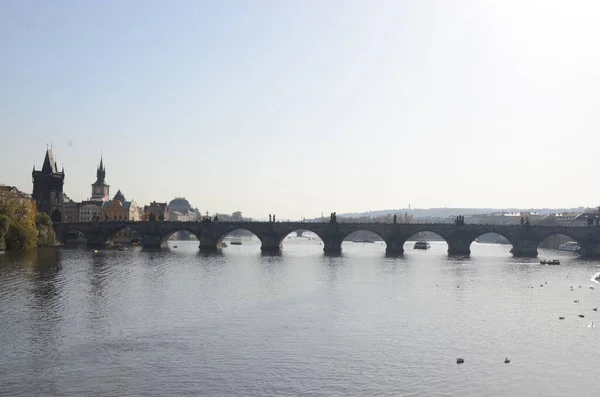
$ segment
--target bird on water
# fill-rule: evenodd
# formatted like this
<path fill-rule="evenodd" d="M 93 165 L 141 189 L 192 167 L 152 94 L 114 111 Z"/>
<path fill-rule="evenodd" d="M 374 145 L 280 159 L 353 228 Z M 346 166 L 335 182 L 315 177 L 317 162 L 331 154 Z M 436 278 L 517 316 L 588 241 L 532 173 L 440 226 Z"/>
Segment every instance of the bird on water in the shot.
<path fill-rule="evenodd" d="M 506 357 L 504 361 L 505 365 L 506 364 L 510 363 L 510 360 Z"/>
<path fill-rule="evenodd" d="M 460 364 L 464 363 L 464 359 L 460 357 L 458 357 L 456 361 L 458 363 L 456 364 Z"/>

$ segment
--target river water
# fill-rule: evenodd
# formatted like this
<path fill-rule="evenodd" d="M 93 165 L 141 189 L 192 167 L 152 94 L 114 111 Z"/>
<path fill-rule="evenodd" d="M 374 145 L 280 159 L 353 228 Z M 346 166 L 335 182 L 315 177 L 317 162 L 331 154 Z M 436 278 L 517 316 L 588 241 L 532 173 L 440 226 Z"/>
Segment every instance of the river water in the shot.
<path fill-rule="evenodd" d="M 433 243 L 429 251 L 416 251 L 408 244 L 403 258 L 385 258 L 383 244 L 343 243 L 343 256 L 324 256 L 321 244 L 291 237 L 285 241 L 281 256 L 261 256 L 258 243 L 247 240 L 240 246 L 229 246 L 219 255 L 199 254 L 196 242 L 169 242 L 171 249 L 147 253 L 136 247 L 125 252 L 66 249 L 41 249 L 25 253 L 0 254 L 0 396 L 510 396 L 595 396 L 600 372 L 600 313 L 591 310 L 600 304 L 600 286 L 590 279 L 600 270 L 600 262 L 578 260 L 573 254 L 540 251 L 540 257 L 561 257 L 562 266 L 540 266 L 537 260 L 512 259 L 508 246 L 473 243 L 471 258 L 447 258 L 445 243 Z M 456 365 L 458 355 L 466 359 L 464 364 Z"/>

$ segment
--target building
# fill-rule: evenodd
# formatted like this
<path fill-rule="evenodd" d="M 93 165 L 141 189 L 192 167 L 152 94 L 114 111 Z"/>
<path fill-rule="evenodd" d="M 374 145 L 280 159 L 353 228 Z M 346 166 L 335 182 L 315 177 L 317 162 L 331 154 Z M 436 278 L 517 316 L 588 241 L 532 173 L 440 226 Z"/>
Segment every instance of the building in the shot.
<path fill-rule="evenodd" d="M 600 226 L 600 212 L 583 212 L 585 213 L 573 214 L 562 214 L 556 216 L 556 221 L 558 225 L 563 226 L 578 226 L 582 227 L 589 226 Z"/>
<path fill-rule="evenodd" d="M 133 201 L 127 201 L 121 191 L 119 189 L 113 199 L 102 204 L 100 215 L 100 221 L 139 221 L 140 219 L 137 204 Z"/>
<path fill-rule="evenodd" d="M 65 177 L 64 168 L 59 172 L 53 153 L 51 149 L 47 149 L 41 171 L 36 171 L 34 165 L 32 173 L 33 191 L 32 197 L 36 202 L 38 212 L 43 212 L 47 214 L 51 217 L 52 221 L 56 223 L 61 222 L 62 218 L 63 192 L 64 179 Z"/>
<path fill-rule="evenodd" d="M 84 201 L 79 204 L 79 216 L 80 222 L 91 222 L 96 220 L 100 220 L 100 216 L 103 202 L 95 201 L 91 201 L 87 200 L 89 201 Z"/>
<path fill-rule="evenodd" d="M 143 216 L 142 219 L 145 220 L 150 220 L 153 216 L 156 221 L 170 220 L 169 215 L 168 207 L 166 201 L 165 203 L 161 203 L 154 201 L 148 205 L 144 206 Z"/>
<path fill-rule="evenodd" d="M 76 203 L 63 193 L 63 201 L 62 222 L 79 222 L 80 218 L 80 203 Z"/>
<path fill-rule="evenodd" d="M 7 186 L 0 183 L 0 200 L 12 200 L 16 201 L 20 203 L 32 203 L 32 198 L 30 195 L 20 191 L 20 190 L 13 186 Z"/>
<path fill-rule="evenodd" d="M 170 201 L 168 205 L 168 219 L 174 221 L 195 221 L 201 218 L 198 210 L 193 208 L 185 198 L 181 197 L 180 198 L 176 198 Z"/>
<path fill-rule="evenodd" d="M 100 164 L 97 168 L 97 178 L 94 184 L 92 184 L 92 195 L 89 201 L 97 201 L 104 202 L 109 201 L 109 197 L 110 185 L 106 184 L 105 180 L 106 174 L 105 168 L 103 164 L 103 160 L 101 156 Z"/>

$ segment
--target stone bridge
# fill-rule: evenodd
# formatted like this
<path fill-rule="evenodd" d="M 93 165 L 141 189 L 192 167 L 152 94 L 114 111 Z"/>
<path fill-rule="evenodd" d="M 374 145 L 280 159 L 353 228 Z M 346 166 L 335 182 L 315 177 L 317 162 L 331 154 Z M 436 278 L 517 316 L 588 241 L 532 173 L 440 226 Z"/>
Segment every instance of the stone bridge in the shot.
<path fill-rule="evenodd" d="M 580 256 L 589 257 L 600 253 L 600 227 L 569 227 L 526 225 L 426 224 L 358 223 L 253 222 L 198 222 L 148 221 L 143 222 L 109 221 L 105 222 L 75 223 L 62 223 L 55 225 L 58 240 L 64 243 L 67 232 L 80 231 L 87 240 L 88 245 L 103 246 L 109 243 L 114 235 L 123 229 L 128 228 L 136 230 L 140 235 L 143 248 L 160 248 L 173 233 L 186 230 L 195 235 L 199 241 L 199 249 L 208 251 L 219 249 L 222 239 L 233 231 L 241 229 L 249 231 L 256 235 L 261 243 L 261 250 L 267 252 L 279 252 L 282 242 L 288 234 L 301 230 L 308 230 L 318 235 L 323 242 L 323 250 L 327 253 L 341 253 L 343 240 L 355 231 L 368 231 L 378 234 L 386 243 L 386 253 L 391 255 L 402 254 L 405 242 L 419 232 L 433 232 L 442 237 L 448 245 L 448 255 L 470 255 L 470 244 L 480 236 L 487 233 L 495 233 L 504 237 L 512 244 L 512 255 L 522 257 L 536 257 L 538 253 L 537 248 L 540 242 L 551 235 L 564 234 L 580 244 Z"/>

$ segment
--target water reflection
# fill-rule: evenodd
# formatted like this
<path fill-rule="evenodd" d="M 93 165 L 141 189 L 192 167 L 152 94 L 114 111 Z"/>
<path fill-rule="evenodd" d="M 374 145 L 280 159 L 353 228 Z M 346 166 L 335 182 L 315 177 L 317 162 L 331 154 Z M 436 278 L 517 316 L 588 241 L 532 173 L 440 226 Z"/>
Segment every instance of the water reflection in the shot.
<path fill-rule="evenodd" d="M 217 253 L 200 253 L 196 244 L 178 243 L 178 249 L 151 251 L 135 248 L 125 251 L 42 250 L 0 257 L 0 341 L 1 395 L 198 395 L 435 395 L 492 396 L 540 394 L 557 396 L 594 395 L 597 370 L 592 364 L 598 353 L 596 329 L 586 327 L 592 320 L 600 325 L 600 314 L 591 310 L 598 302 L 600 290 L 586 288 L 599 263 L 564 257 L 563 266 L 540 266 L 536 260 L 513 259 L 500 248 L 483 246 L 470 258 L 448 257 L 441 243 L 427 251 L 409 250 L 401 257 L 387 258 L 378 246 L 344 245 L 344 255 L 324 255 L 321 245 L 289 242 L 281 255 L 263 255 L 258 244 L 229 248 Z M 465 356 L 465 366 L 456 368 L 456 355 Z M 512 359 L 510 366 L 502 363 L 506 355 Z"/>

